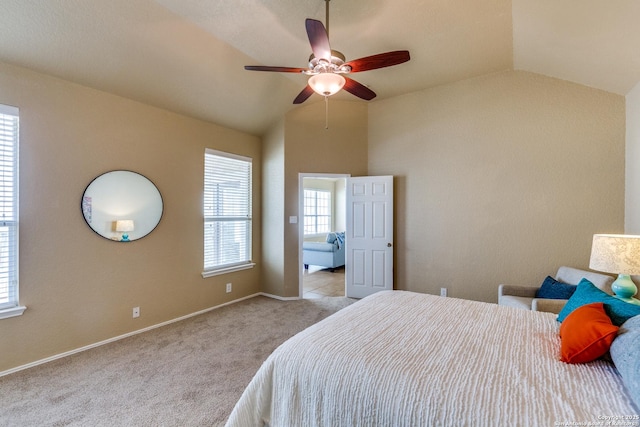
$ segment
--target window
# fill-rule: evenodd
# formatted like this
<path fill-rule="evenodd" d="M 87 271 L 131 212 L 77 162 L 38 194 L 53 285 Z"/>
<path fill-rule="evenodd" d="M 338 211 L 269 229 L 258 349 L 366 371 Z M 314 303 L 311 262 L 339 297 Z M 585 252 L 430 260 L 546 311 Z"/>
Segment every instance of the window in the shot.
<path fill-rule="evenodd" d="M 331 225 L 331 203 L 332 193 L 328 191 L 304 189 L 304 233 L 305 235 L 326 233 L 330 231 Z"/>
<path fill-rule="evenodd" d="M 218 274 L 253 267 L 251 260 L 252 198 L 252 159 L 208 149 L 205 152 L 204 194 L 204 267 L 203 278 Z"/>
<path fill-rule="evenodd" d="M 26 307 L 19 307 L 18 292 L 18 146 L 19 120 L 18 109 L 10 106 L 0 105 L 0 318 L 16 316 L 22 314 Z"/>

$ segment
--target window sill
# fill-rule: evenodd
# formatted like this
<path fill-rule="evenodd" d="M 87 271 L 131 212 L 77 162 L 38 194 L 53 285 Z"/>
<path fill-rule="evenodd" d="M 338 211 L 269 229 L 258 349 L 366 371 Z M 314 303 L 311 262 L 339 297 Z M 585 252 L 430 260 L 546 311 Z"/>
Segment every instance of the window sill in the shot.
<path fill-rule="evenodd" d="M 249 263 L 247 264 L 237 265 L 220 269 L 203 271 L 202 273 L 202 277 L 205 278 L 224 274 L 238 271 L 245 270 L 253 268 L 257 264 L 253 263 Z"/>
<path fill-rule="evenodd" d="M 3 319 L 22 315 L 26 308 L 25 306 L 16 306 L 18 307 L 14 307 L 0 310 L 0 319 Z"/>

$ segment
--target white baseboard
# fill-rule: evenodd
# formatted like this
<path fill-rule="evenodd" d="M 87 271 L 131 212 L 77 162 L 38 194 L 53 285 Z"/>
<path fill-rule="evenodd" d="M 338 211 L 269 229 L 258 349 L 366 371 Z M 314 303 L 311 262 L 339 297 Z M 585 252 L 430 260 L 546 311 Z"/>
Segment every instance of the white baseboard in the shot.
<path fill-rule="evenodd" d="M 272 298 L 281 299 L 282 297 L 273 296 L 268 294 L 261 293 L 257 293 L 222 304 L 203 310 L 183 316 L 138 330 L 102 341 L 42 359 L 4 371 L 0 371 L 0 377 L 14 373 L 43 364 L 72 355 L 107 344 L 142 333 L 180 321 L 202 314 L 212 311 L 219 308 L 261 295 Z"/>
<path fill-rule="evenodd" d="M 290 301 L 302 299 L 299 297 L 283 297 L 276 295 L 275 295 L 262 292 L 258 294 L 260 295 L 282 301 Z"/>

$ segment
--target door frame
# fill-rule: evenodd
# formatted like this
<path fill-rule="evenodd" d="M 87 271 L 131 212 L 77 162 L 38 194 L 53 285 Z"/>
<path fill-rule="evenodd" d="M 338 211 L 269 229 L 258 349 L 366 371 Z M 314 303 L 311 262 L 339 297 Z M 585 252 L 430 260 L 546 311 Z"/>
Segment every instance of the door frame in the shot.
<path fill-rule="evenodd" d="M 337 179 L 341 178 L 346 179 L 351 177 L 351 174 L 321 173 L 298 173 L 298 214 L 297 218 L 298 224 L 298 253 L 299 283 L 298 298 L 303 300 L 303 281 L 304 267 L 302 262 L 303 256 L 304 228 L 304 178 L 333 178 Z M 345 296 L 346 294 L 346 274 L 345 276 Z"/>

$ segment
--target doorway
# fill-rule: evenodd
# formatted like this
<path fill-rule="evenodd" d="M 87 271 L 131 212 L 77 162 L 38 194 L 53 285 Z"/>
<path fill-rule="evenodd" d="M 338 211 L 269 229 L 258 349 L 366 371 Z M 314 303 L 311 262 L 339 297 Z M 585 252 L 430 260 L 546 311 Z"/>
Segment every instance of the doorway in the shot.
<path fill-rule="evenodd" d="M 346 180 L 351 175 L 341 174 L 299 173 L 299 294 L 301 298 L 345 297 L 344 237 L 339 234 L 346 232 Z M 308 250 L 306 258 L 304 252 L 304 246 L 324 251 L 330 249 L 336 253 L 316 253 Z M 306 265 L 304 260 L 311 261 Z"/>

